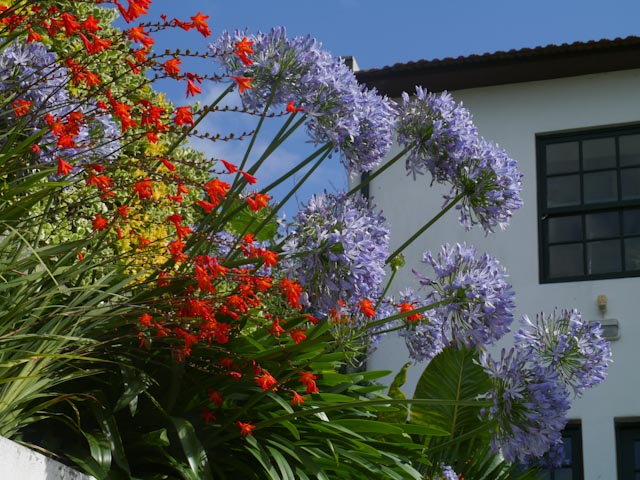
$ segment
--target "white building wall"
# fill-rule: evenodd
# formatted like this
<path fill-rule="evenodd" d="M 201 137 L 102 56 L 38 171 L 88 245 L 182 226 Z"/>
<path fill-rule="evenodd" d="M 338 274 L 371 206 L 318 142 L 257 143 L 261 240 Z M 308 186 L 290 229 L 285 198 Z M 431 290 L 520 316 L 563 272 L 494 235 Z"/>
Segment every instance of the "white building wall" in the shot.
<path fill-rule="evenodd" d="M 585 475 L 586 480 L 612 480 L 617 479 L 614 418 L 640 417 L 640 278 L 633 278 L 545 284 L 539 282 L 537 200 L 535 135 L 592 127 L 611 126 L 640 121 L 640 69 L 560 79 L 453 91 L 454 98 L 470 110 L 481 135 L 500 144 L 517 160 L 524 175 L 523 208 L 517 212 L 506 231 L 486 237 L 479 227 L 468 233 L 459 226 L 455 212 L 451 212 L 405 251 L 407 267 L 400 272 L 395 290 L 410 286 L 417 287 L 410 268 L 420 268 L 421 255 L 426 249 L 437 250 L 445 242 L 465 241 L 497 257 L 506 266 L 516 293 L 517 312 L 516 321 L 524 314 L 532 316 L 541 311 L 549 312 L 556 308 L 578 308 L 586 319 L 601 319 L 596 302 L 597 295 L 605 294 L 608 298 L 607 318 L 619 319 L 621 338 L 612 343 L 614 361 L 604 384 L 586 392 L 583 398 L 576 399 L 569 416 L 582 422 Z M 397 247 L 437 212 L 442 204 L 441 190 L 430 188 L 428 175 L 415 181 L 406 176 L 403 165 L 398 164 L 371 183 L 370 194 L 391 224 L 392 248 Z M 403 340 L 389 335 L 370 359 L 369 368 L 397 371 L 407 359 Z M 424 365 L 411 367 L 405 391 L 412 393 Z"/>

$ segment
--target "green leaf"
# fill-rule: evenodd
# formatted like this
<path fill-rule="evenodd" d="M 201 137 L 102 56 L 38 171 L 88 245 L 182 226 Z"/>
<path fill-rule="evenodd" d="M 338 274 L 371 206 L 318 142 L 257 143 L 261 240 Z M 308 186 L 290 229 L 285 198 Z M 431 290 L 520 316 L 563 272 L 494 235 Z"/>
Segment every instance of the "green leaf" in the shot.
<path fill-rule="evenodd" d="M 204 480 L 213 480 L 213 479 L 207 455 L 191 423 L 185 419 L 176 417 L 169 417 L 169 419 L 176 430 L 185 455 L 192 471 L 195 475 Z"/>
<path fill-rule="evenodd" d="M 397 426 L 383 422 L 371 420 L 346 419 L 331 420 L 333 424 L 337 424 L 347 428 L 357 433 L 377 433 L 387 435 L 399 435 L 403 433 L 403 429 Z"/>

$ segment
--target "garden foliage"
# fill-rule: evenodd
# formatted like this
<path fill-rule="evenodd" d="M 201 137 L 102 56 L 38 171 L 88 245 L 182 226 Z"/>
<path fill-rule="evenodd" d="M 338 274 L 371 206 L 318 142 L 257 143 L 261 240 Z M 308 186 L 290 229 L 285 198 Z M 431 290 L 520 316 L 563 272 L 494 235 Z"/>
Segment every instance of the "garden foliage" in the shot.
<path fill-rule="evenodd" d="M 289 38 L 282 27 L 266 33 L 223 32 L 202 52 L 153 51 L 155 33 L 166 30 L 193 36 L 194 43 L 214 35 L 201 11 L 184 19 L 146 18 L 152 1 L 4 0 L 0 10 L 0 433 L 69 463 L 99 479 L 426 478 L 533 478 L 520 467 L 559 447 L 571 396 L 603 381 L 611 354 L 596 325 L 584 323 L 576 311 L 559 311 L 523 323 L 514 347 L 497 358 L 486 350 L 511 329 L 515 297 L 501 263 L 467 245 L 446 245 L 437 253 L 425 252 L 423 269 L 416 267 L 416 289 L 391 294 L 394 274 L 402 265 L 401 251 L 446 212 L 455 207 L 465 228 L 503 229 L 520 205 L 521 175 L 505 151 L 479 136 L 469 112 L 446 95 L 418 90 L 396 103 L 358 84 L 352 72 L 311 38 Z M 353 178 L 367 172 L 369 181 L 402 159 L 414 180 L 422 175 L 450 187 L 443 209 L 395 252 L 390 252 L 387 221 L 359 191 L 317 194 L 303 203 L 290 223 L 280 219 L 281 209 L 323 161 L 337 154 Z M 413 361 L 429 361 L 412 397 L 402 393 L 405 370 L 385 381 L 390 372 L 365 371 L 362 360 L 382 335 L 403 335 Z M 315 148 L 290 171 L 266 185 L 259 183 L 262 167 L 276 161 L 278 150 L 302 127 Z M 255 120 L 250 132 L 199 132 L 205 117 L 233 115 Z M 236 158 L 211 157 L 189 145 L 194 140 L 209 142 L 213 152 L 221 142 L 241 142 L 245 152 Z M 176 106 L 153 88 L 158 80 L 179 82 L 187 99 Z M 299 181 L 277 202 L 273 190 L 295 174 Z M 189 102 L 216 87 L 222 92 L 211 103 Z M 403 150 L 391 159 L 388 154 L 395 134 Z M 268 141 L 255 141 L 266 136 L 267 122 L 277 125 Z M 123 30 L 112 26 L 118 16 L 128 25 Z M 191 69 L 194 58 L 204 65 L 202 72 Z"/>

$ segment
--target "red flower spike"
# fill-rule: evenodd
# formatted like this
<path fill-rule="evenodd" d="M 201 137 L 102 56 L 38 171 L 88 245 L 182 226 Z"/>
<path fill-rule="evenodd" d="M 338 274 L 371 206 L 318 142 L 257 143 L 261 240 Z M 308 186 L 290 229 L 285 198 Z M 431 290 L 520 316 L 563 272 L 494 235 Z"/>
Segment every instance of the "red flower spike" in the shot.
<path fill-rule="evenodd" d="M 295 343 L 298 344 L 302 341 L 306 339 L 306 332 L 304 329 L 300 328 L 301 329 L 293 329 L 289 331 L 289 334 Z"/>
<path fill-rule="evenodd" d="M 31 101 L 23 99 L 16 99 L 12 104 L 13 111 L 15 118 L 21 117 L 27 114 L 32 103 Z"/>
<path fill-rule="evenodd" d="M 183 106 L 177 107 L 174 111 L 175 116 L 174 119 L 174 125 L 180 126 L 190 124 L 188 125 L 194 126 L 193 114 L 192 114 L 190 106 Z"/>
<path fill-rule="evenodd" d="M 208 399 L 218 407 L 221 407 L 223 402 L 223 398 L 222 393 L 221 393 L 210 388 L 208 390 Z"/>
<path fill-rule="evenodd" d="M 304 314 L 304 315 L 307 319 L 309 321 L 314 324 L 316 324 L 318 323 L 318 319 L 313 316 L 309 314 Z"/>
<path fill-rule="evenodd" d="M 296 107 L 295 104 L 294 100 L 291 100 L 287 105 L 286 110 L 289 114 L 290 113 L 304 112 L 306 110 L 302 107 Z"/>
<path fill-rule="evenodd" d="M 293 398 L 290 403 L 293 406 L 298 405 L 298 406 L 302 404 L 306 399 L 307 398 L 299 394 L 295 391 L 293 391 Z"/>
<path fill-rule="evenodd" d="M 140 199 L 148 199 L 152 197 L 153 193 L 152 182 L 149 177 L 145 177 L 145 179 L 134 184 L 133 191 L 138 195 Z"/>
<path fill-rule="evenodd" d="M 141 326 L 146 327 L 151 327 L 152 323 L 153 317 L 147 313 L 142 314 L 138 319 L 140 323 Z"/>
<path fill-rule="evenodd" d="M 211 36 L 211 32 L 206 21 L 210 16 L 205 16 L 199 11 L 195 16 L 190 17 L 193 23 L 192 22 L 193 27 L 205 37 Z"/>
<path fill-rule="evenodd" d="M 280 288 L 290 306 L 298 309 L 302 308 L 299 303 L 299 299 L 302 292 L 301 286 L 295 282 L 285 278 L 280 281 Z"/>
<path fill-rule="evenodd" d="M 276 391 L 277 380 L 267 371 L 263 370 L 261 374 L 255 378 L 256 384 L 261 387 L 263 391 Z"/>
<path fill-rule="evenodd" d="M 280 319 L 276 317 L 272 321 L 272 326 L 268 331 L 271 335 L 276 336 L 280 336 L 280 334 L 285 332 L 286 330 L 280 326 Z"/>
<path fill-rule="evenodd" d="M 186 97 L 193 96 L 202 93 L 202 89 L 196 85 L 195 84 L 191 79 L 187 79 L 187 86 Z"/>
<path fill-rule="evenodd" d="M 213 413 L 208 407 L 204 406 L 203 406 L 200 414 L 200 418 L 207 424 L 211 422 L 216 420 L 216 416 Z"/>
<path fill-rule="evenodd" d="M 174 58 L 165 61 L 162 65 L 164 70 L 167 75 L 171 76 L 175 76 L 180 73 L 180 69 L 179 65 L 183 64 L 179 58 Z"/>
<path fill-rule="evenodd" d="M 232 174 L 238 171 L 238 167 L 235 165 L 223 159 L 220 159 L 220 160 L 223 164 L 227 170 L 228 174 Z"/>
<path fill-rule="evenodd" d="M 168 160 L 163 158 L 160 158 L 160 160 L 165 167 L 170 171 L 172 172 L 176 169 L 175 165 Z"/>
<path fill-rule="evenodd" d="M 204 209 L 207 214 L 211 213 L 214 208 L 217 206 L 213 204 L 213 203 L 202 200 L 195 201 L 200 207 Z"/>
<path fill-rule="evenodd" d="M 58 157 L 57 171 L 57 175 L 60 176 L 66 176 L 73 171 L 73 166 L 60 157 Z"/>
<path fill-rule="evenodd" d="M 415 308 L 414 306 L 410 304 L 405 302 L 400 305 L 399 304 L 400 312 L 404 313 L 413 311 Z M 407 316 L 406 319 L 410 322 L 414 322 L 418 321 L 422 319 L 422 314 L 418 312 Z"/>
<path fill-rule="evenodd" d="M 375 311 L 374 306 L 371 301 L 367 299 L 364 299 L 359 302 L 359 308 L 360 310 L 365 316 L 369 318 L 373 318 L 375 315 Z"/>
<path fill-rule="evenodd" d="M 257 181 L 256 177 L 244 171 L 240 171 L 240 172 L 248 184 L 252 185 L 256 183 Z"/>
<path fill-rule="evenodd" d="M 317 387 L 315 380 L 318 378 L 310 372 L 300 372 L 300 381 L 306 388 L 306 394 L 312 394 L 319 393 Z"/>
<path fill-rule="evenodd" d="M 257 427 L 256 426 L 249 423 L 245 423 L 238 421 L 236 423 L 240 430 L 240 434 L 245 437 L 253 434 L 253 430 Z"/>
<path fill-rule="evenodd" d="M 92 221 L 92 230 L 97 231 L 99 231 L 104 230 L 108 228 L 108 221 L 107 219 L 102 217 L 101 214 L 97 214 L 93 220 Z"/>
<path fill-rule="evenodd" d="M 252 89 L 252 87 L 251 83 L 253 80 L 253 78 L 247 77 L 231 76 L 236 82 L 238 86 L 240 93 L 243 93 L 245 90 Z"/>
<path fill-rule="evenodd" d="M 78 252 L 77 253 L 77 258 L 80 262 L 81 261 L 84 259 L 84 256 L 82 252 L 80 251 Z"/>

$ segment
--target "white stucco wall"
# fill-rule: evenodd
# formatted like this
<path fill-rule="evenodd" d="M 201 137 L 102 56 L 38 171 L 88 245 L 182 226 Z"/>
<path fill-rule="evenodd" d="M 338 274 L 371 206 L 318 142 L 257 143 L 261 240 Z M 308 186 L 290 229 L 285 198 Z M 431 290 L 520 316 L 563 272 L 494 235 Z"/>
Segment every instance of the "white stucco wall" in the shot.
<path fill-rule="evenodd" d="M 602 293 L 608 297 L 607 318 L 619 319 L 621 339 L 612 343 L 614 361 L 605 384 L 586 392 L 584 397 L 575 401 L 569 416 L 582 422 L 585 475 L 586 480 L 615 480 L 616 462 L 614 418 L 640 417 L 640 327 L 640 278 L 543 284 L 539 283 L 535 134 L 640 122 L 640 69 L 560 79 L 463 90 L 451 93 L 472 112 L 481 135 L 500 144 L 517 160 L 524 175 L 523 209 L 516 213 L 510 227 L 486 238 L 480 228 L 467 233 L 458 225 L 455 212 L 451 212 L 405 252 L 408 267 L 419 265 L 422 254 L 427 249 L 437 250 L 443 242 L 465 241 L 497 257 L 507 268 L 516 293 L 517 319 L 526 314 L 532 316 L 541 311 L 549 312 L 556 308 L 578 308 L 586 319 L 600 319 L 595 298 Z M 392 249 L 400 244 L 437 212 L 442 203 L 441 195 L 430 188 L 428 176 L 414 181 L 404 173 L 404 165 L 398 165 L 372 182 L 370 192 L 374 203 L 383 210 L 392 227 Z M 370 358 L 369 368 L 398 370 L 407 359 L 403 340 L 390 336 Z M 409 286 L 417 287 L 409 267 L 399 275 L 396 290 Z M 406 391 L 411 393 L 424 365 L 418 365 L 410 370 Z"/>
<path fill-rule="evenodd" d="M 37 452 L 27 448 L 3 437 L 0 437 L 0 479 L 5 480 L 94 480 L 93 477 L 87 476 Z"/>

